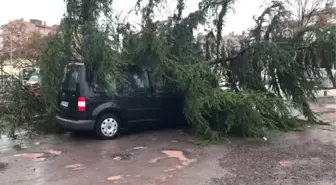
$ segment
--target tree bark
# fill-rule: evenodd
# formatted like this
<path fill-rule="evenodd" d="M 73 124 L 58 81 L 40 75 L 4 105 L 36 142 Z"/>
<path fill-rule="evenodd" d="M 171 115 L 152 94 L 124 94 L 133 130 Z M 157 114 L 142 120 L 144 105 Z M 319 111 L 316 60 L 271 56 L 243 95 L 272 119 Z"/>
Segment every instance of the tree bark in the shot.
<path fill-rule="evenodd" d="M 331 81 L 333 85 L 333 88 L 336 88 L 336 83 L 334 74 L 332 74 L 332 72 L 331 68 L 326 68 L 326 73 L 327 71 L 328 76 Z"/>

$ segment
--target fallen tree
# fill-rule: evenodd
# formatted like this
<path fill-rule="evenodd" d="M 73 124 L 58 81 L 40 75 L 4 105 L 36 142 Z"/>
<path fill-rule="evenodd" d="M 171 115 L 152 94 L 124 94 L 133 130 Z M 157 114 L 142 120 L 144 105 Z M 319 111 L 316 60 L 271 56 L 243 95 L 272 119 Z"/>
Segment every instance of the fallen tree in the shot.
<path fill-rule="evenodd" d="M 262 137 L 266 135 L 268 129 L 290 130 L 304 127 L 305 122 L 296 119 L 291 113 L 292 109 L 297 109 L 306 117 L 309 123 L 315 123 L 316 119 L 307 102 L 314 98 L 315 86 L 321 74 L 318 69 L 321 61 L 331 62 L 335 60 L 335 26 L 321 28 L 315 25 L 301 28 L 290 38 L 284 38 L 279 30 L 290 13 L 281 1 L 274 1 L 256 20 L 256 26 L 249 38 L 242 41 L 240 51 L 234 56 L 228 56 L 222 51 L 226 49 L 222 42 L 223 21 L 227 12 L 234 4 L 234 0 L 202 0 L 199 5 L 199 9 L 184 17 L 183 13 L 185 5 L 184 0 L 177 0 L 177 6 L 174 14 L 161 21 L 156 21 L 154 11 L 165 6 L 164 0 L 137 1 L 135 10 L 142 15 L 141 30 L 137 29 L 128 22 L 121 21 L 112 13 L 112 0 L 101 0 L 97 1 L 83 0 L 67 0 L 67 12 L 62 22 L 62 30 L 50 40 L 42 58 L 41 68 L 42 76 L 42 92 L 50 115 L 55 114 L 57 106 L 56 101 L 60 82 L 65 64 L 70 61 L 83 62 L 94 72 L 100 82 L 107 85 L 112 82 L 124 80 L 122 70 L 126 65 L 133 64 L 151 68 L 157 81 L 167 85 L 182 93 L 184 97 L 184 114 L 196 134 L 211 139 L 217 139 L 232 133 L 248 136 Z M 204 46 L 194 38 L 196 28 L 212 21 L 214 30 L 210 42 L 206 42 Z M 229 90 L 224 90 L 219 87 L 218 82 L 222 77 L 228 80 Z M 270 22 L 263 37 L 262 28 L 267 18 Z M 315 38 L 308 39 L 307 34 Z M 103 19 L 105 24 L 98 24 Z M 115 89 L 111 88 L 111 94 Z"/>

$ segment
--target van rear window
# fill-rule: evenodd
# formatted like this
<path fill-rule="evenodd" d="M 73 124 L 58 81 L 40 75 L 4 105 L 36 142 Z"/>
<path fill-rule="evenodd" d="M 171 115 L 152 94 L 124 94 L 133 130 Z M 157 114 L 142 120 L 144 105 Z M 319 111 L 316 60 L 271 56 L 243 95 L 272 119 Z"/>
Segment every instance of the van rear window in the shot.
<path fill-rule="evenodd" d="M 65 68 L 63 81 L 62 84 L 62 89 L 68 91 L 76 91 L 76 85 L 78 82 L 78 78 L 81 68 L 81 66 L 71 65 L 67 65 Z"/>

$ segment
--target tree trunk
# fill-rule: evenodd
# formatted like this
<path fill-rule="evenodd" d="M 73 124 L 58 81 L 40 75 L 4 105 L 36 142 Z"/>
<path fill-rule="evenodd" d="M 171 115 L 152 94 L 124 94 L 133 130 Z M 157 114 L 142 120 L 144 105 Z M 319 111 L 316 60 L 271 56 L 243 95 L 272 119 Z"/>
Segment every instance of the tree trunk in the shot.
<path fill-rule="evenodd" d="M 336 88 L 336 83 L 334 74 L 332 74 L 332 72 L 331 68 L 326 68 L 327 73 L 329 78 L 331 81 L 333 85 L 333 88 Z"/>

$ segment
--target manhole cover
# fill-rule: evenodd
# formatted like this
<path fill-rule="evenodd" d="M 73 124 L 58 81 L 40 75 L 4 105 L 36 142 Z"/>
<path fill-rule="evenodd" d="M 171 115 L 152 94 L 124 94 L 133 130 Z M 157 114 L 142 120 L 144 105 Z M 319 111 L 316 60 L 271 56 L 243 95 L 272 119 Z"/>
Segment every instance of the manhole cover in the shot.
<path fill-rule="evenodd" d="M 8 167 L 8 163 L 6 163 L 0 162 L 0 171 L 3 171 Z"/>
<path fill-rule="evenodd" d="M 114 153 L 110 156 L 114 159 L 117 160 L 129 160 L 131 156 L 131 154 L 129 153 Z"/>

